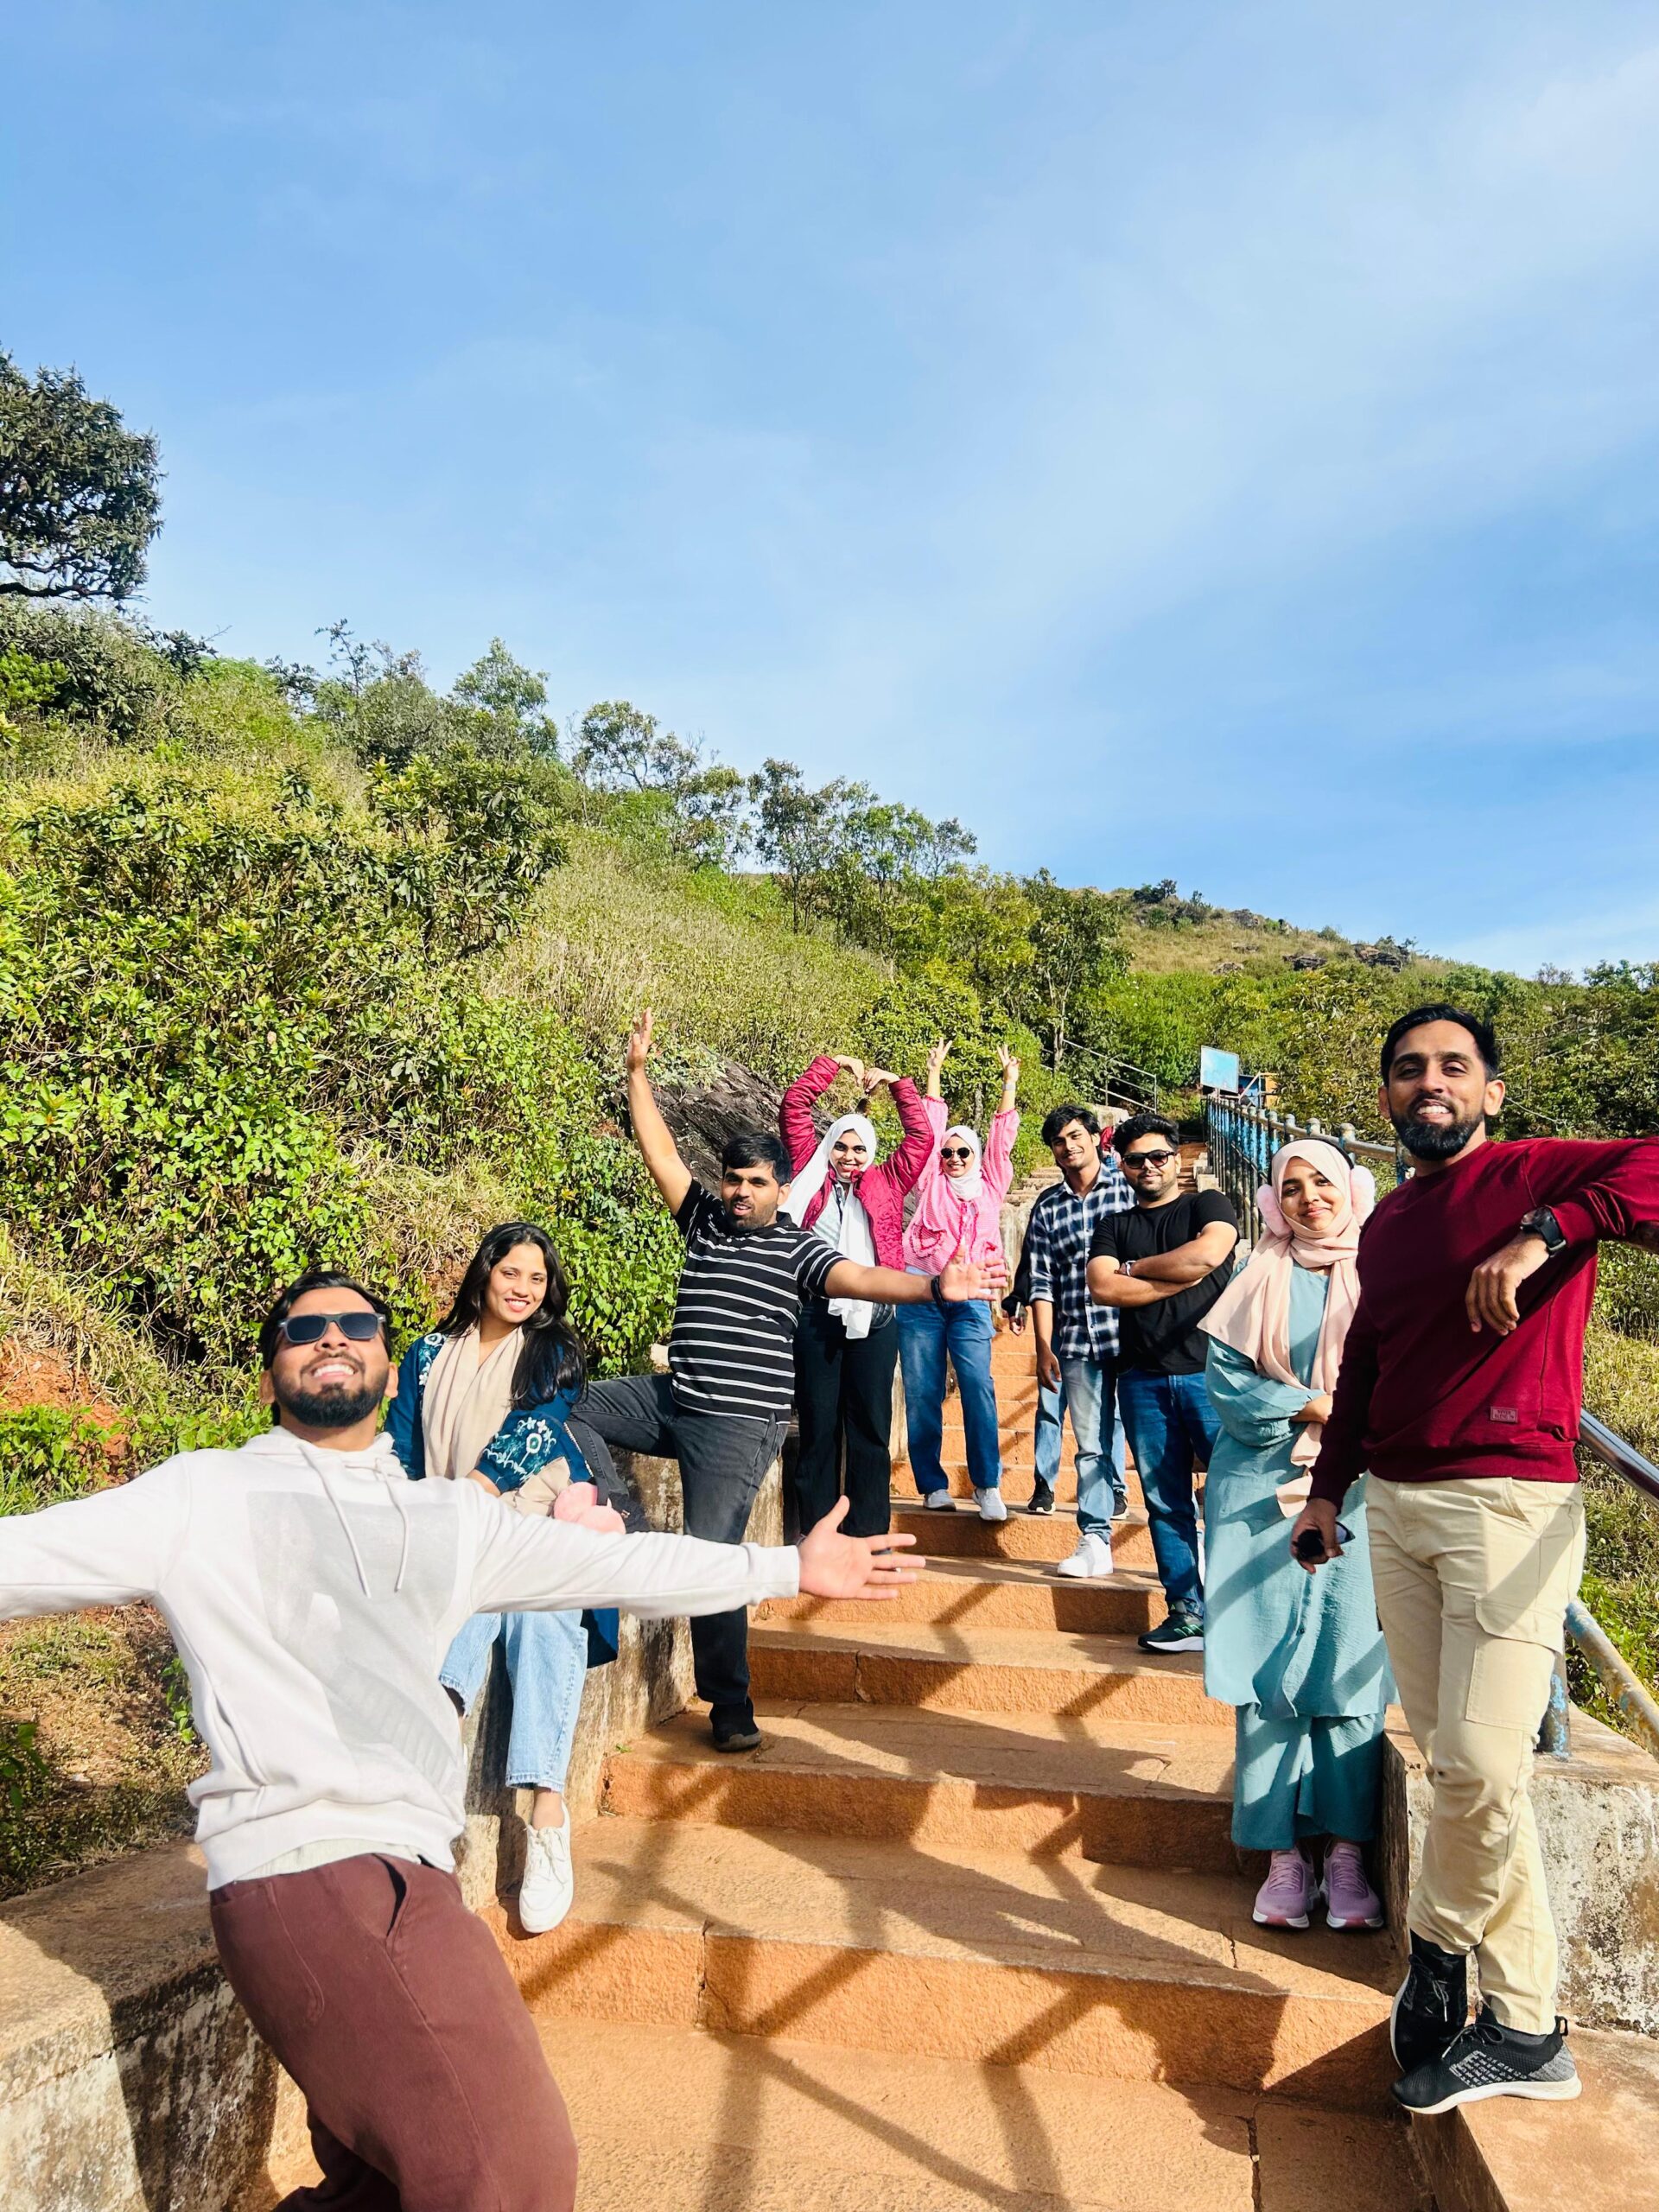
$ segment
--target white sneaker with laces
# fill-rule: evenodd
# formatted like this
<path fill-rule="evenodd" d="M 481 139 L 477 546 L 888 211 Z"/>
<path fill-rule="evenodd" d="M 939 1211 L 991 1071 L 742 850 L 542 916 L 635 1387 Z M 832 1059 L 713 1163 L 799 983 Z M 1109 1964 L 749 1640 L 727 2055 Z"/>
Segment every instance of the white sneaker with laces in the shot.
<path fill-rule="evenodd" d="M 927 1510 L 940 1511 L 955 1511 L 955 1501 L 948 1489 L 938 1489 L 927 1494 L 925 1503 Z"/>
<path fill-rule="evenodd" d="M 1007 1521 L 1007 1510 L 999 1486 L 975 1487 L 974 1494 L 982 1522 L 998 1523 Z"/>
<path fill-rule="evenodd" d="M 574 1876 L 571 1854 L 571 1826 L 568 1808 L 562 1826 L 529 1827 L 524 1871 L 518 1900 L 518 1918 L 527 1934 L 546 1933 L 559 1925 L 569 1913 L 574 1900 Z"/>
<path fill-rule="evenodd" d="M 1095 1579 L 1110 1575 L 1115 1569 L 1109 1540 L 1096 1534 L 1080 1535 L 1077 1548 L 1072 1554 L 1058 1562 L 1054 1570 L 1057 1575 L 1074 1579 Z"/>

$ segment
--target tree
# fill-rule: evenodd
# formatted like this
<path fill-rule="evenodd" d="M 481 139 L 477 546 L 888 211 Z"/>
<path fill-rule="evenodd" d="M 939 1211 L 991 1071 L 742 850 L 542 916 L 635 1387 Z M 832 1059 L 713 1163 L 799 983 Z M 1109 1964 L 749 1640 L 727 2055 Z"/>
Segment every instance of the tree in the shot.
<path fill-rule="evenodd" d="M 1022 887 L 1035 911 L 1031 936 L 1033 956 L 1027 983 L 1031 1026 L 1046 1037 L 1052 1069 L 1060 1071 L 1069 1040 L 1068 1027 L 1077 996 L 1122 969 L 1124 963 L 1120 941 L 1121 911 L 1117 901 L 1092 888 L 1068 889 L 1044 869 L 1023 880 Z"/>
<path fill-rule="evenodd" d="M 730 865 L 747 842 L 749 830 L 742 811 L 749 785 L 735 769 L 706 759 L 701 747 L 660 727 L 657 718 L 622 700 L 590 706 L 576 727 L 573 766 L 585 782 L 600 791 L 653 802 L 645 810 L 647 818 L 665 830 L 673 849 L 697 864 Z"/>
<path fill-rule="evenodd" d="M 0 594 L 20 597 L 125 600 L 144 582 L 147 546 L 159 528 L 159 451 L 154 435 L 128 431 L 112 404 L 90 397 L 78 373 L 41 369 L 33 382 L 0 352 Z"/>
<path fill-rule="evenodd" d="M 799 931 L 814 884 L 833 867 L 843 850 L 848 806 L 862 803 L 871 795 L 862 787 L 836 779 L 814 791 L 804 785 L 798 764 L 769 758 L 748 780 L 748 797 L 757 810 L 753 840 L 758 856 L 780 877 L 790 900 L 793 928 Z"/>
<path fill-rule="evenodd" d="M 545 674 L 518 664 L 500 638 L 494 638 L 485 654 L 454 682 L 451 696 L 473 716 L 472 734 L 481 752 L 499 759 L 531 754 L 557 757 L 557 725 L 546 712 L 547 691 Z"/>

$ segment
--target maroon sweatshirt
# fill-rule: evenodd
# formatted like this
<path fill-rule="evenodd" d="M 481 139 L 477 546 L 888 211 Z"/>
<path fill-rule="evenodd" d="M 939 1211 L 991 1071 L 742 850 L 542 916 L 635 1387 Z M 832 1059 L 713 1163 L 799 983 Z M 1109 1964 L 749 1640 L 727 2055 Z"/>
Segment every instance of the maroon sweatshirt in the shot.
<path fill-rule="evenodd" d="M 1312 1495 L 1338 1503 L 1363 1469 L 1387 1482 L 1488 1476 L 1572 1483 L 1581 1402 L 1584 1338 L 1594 1291 L 1598 1239 L 1626 1237 L 1637 1224 L 1659 1222 L 1659 1137 L 1610 1142 L 1537 1140 L 1485 1143 L 1440 1172 L 1412 1179 L 1382 1199 L 1362 1234 L 1357 1257 L 1360 1292 L 1312 1481 Z M 1471 1330 L 1464 1303 L 1471 1271 L 1513 1238 L 1526 1211 L 1545 1205 L 1554 1211 L 1569 1245 L 1518 1288 L 1521 1323 L 1509 1337 Z"/>

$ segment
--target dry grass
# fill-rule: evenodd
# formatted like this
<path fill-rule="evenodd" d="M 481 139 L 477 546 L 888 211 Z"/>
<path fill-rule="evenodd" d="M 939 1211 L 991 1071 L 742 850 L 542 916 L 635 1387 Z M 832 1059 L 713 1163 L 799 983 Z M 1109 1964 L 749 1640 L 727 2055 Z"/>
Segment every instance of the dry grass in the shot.
<path fill-rule="evenodd" d="M 685 1065 L 728 1057 L 783 1081 L 814 1053 L 853 1037 L 867 1008 L 893 979 L 887 966 L 870 955 L 790 930 L 785 911 L 769 885 L 728 880 L 703 885 L 678 867 L 650 861 L 596 831 L 575 830 L 569 864 L 543 887 L 531 926 L 500 957 L 486 987 L 547 1005 L 620 1064 L 622 1040 L 636 1008 L 648 1001 L 654 1007 L 663 1045 Z"/>

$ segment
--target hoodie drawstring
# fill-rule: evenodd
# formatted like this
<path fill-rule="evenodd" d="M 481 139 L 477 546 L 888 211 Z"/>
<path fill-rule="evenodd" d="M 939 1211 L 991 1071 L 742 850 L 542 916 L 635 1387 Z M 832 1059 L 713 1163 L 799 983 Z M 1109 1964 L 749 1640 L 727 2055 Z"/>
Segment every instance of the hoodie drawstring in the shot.
<path fill-rule="evenodd" d="M 296 1439 L 302 1455 L 318 1475 L 323 1489 L 333 1507 L 351 1551 L 363 1595 L 373 1598 L 363 1559 L 348 1517 L 328 1471 L 329 1452 L 316 1451 Z M 411 1524 L 409 1504 L 403 1494 L 406 1479 L 400 1466 L 385 1477 L 399 1516 L 402 1533 L 399 1561 L 392 1593 L 399 1594 L 404 1586 L 411 1544 Z"/>

